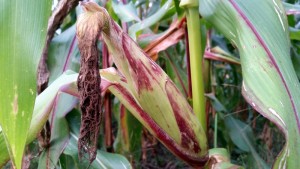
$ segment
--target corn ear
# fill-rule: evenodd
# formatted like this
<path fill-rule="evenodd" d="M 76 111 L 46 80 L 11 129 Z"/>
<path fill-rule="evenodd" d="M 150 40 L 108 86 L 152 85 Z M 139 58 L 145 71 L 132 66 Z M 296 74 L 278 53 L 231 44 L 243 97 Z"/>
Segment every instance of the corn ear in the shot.
<path fill-rule="evenodd" d="M 202 166 L 208 160 L 207 142 L 206 135 L 189 104 L 174 84 L 163 70 L 142 51 L 138 46 L 109 16 L 105 9 L 92 2 L 88 2 L 83 5 L 86 9 L 97 7 L 97 12 L 102 12 L 102 21 L 104 22 L 101 33 L 102 37 L 108 48 L 118 69 L 118 71 L 113 68 L 105 69 L 100 72 L 101 76 L 104 81 L 110 81 L 112 84 L 108 88 L 144 126 L 172 152 L 179 157 L 191 165 L 196 166 Z"/>

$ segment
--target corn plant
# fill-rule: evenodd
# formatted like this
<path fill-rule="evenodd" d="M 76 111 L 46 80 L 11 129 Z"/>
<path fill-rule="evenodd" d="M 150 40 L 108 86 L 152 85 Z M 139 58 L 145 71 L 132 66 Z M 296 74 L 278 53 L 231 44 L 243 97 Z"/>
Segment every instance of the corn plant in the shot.
<path fill-rule="evenodd" d="M 139 18 L 132 1 L 126 5 L 114 2 L 101 3 L 108 10 L 94 2 L 81 2 L 79 8 L 83 9 L 76 22 L 76 26 L 72 26 L 49 42 L 54 31 L 77 1 L 69 1 L 72 5 L 62 0 L 59 4 L 48 23 L 48 33 L 45 28 L 50 9 L 49 2 L 0 2 L 1 24 L 0 64 L 3 82 L 0 86 L 0 93 L 5 99 L 0 99 L 0 167 L 4 166 L 10 160 L 14 168 L 29 167 L 34 168 L 84 168 L 88 167 L 101 168 L 132 168 L 134 164 L 126 153 L 132 153 L 141 140 L 142 129 L 134 130 L 134 123 L 139 123 L 173 154 L 190 166 L 197 168 L 241 168 L 230 157 L 230 146 L 221 148 L 218 145 L 218 123 L 223 120 L 226 134 L 239 150 L 251 154 L 258 168 L 297 168 L 299 152 L 299 118 L 300 96 L 299 81 L 293 65 L 297 65 L 297 50 L 293 56 L 294 62 L 290 58 L 291 39 L 300 39 L 295 29 L 290 34 L 284 5 L 288 14 L 296 14 L 300 7 L 283 2 L 279 0 L 252 1 L 234 0 L 164 1 L 157 12 L 145 19 Z M 209 77 L 217 72 L 211 59 L 225 65 L 236 64 L 236 68 L 242 72 L 241 92 L 246 102 L 256 111 L 276 125 L 284 135 L 285 143 L 270 167 L 257 152 L 252 136 L 253 130 L 242 121 L 230 115 L 233 106 L 216 97 L 218 90 L 209 84 L 217 80 Z M 101 122 L 111 120 L 108 115 L 102 120 L 102 112 L 110 110 L 109 104 L 103 108 L 102 100 L 110 100 L 107 94 L 112 94 L 121 105 L 119 114 L 115 112 L 119 126 L 116 142 L 120 147 L 114 149 L 119 153 L 126 155 L 128 159 L 121 155 L 100 150 L 101 145 Z M 167 48 L 178 43 L 185 35 L 188 78 L 181 74 L 180 70 Z M 213 47 L 212 28 L 225 36 L 238 50 L 239 59 L 226 49 L 226 45 L 222 47 Z M 147 36 L 143 38 L 142 34 L 145 29 L 150 30 L 158 27 L 158 23 L 171 16 L 178 17 L 163 35 Z M 39 137 L 41 149 L 37 154 L 38 158 L 37 166 L 29 165 L 33 158 L 32 154 L 23 155 L 27 144 L 37 147 L 36 137 Z M 60 63 L 61 58 L 55 55 L 61 45 L 62 39 L 67 41 L 62 50 L 65 54 L 64 63 Z M 214 131 L 214 146 L 210 149 L 209 130 L 213 126 Z M 43 90 L 49 81 L 49 86 L 36 97 L 36 73 L 38 73 L 38 90 Z M 166 67 L 160 65 L 159 54 L 164 52 Z M 210 111 L 215 112 L 213 125 L 209 123 Z M 111 128 L 105 125 L 105 135 L 109 135 Z M 16 15 L 23 13 L 27 16 L 26 21 Z M 45 61 L 49 52 L 48 72 Z M 111 136 L 104 141 L 111 146 Z M 38 57 L 43 55 L 38 69 Z M 99 61 L 99 56 L 102 51 L 103 62 Z M 100 52 L 98 42 L 104 44 Z M 119 17 L 122 28 L 116 21 Z M 70 63 L 72 57 L 77 63 Z M 140 153 L 134 160 L 139 161 Z M 68 38 L 59 38 L 71 34 Z M 129 117 L 127 113 L 131 113 L 134 117 Z M 34 47 L 28 46 L 31 41 Z M 77 72 L 66 70 L 70 68 Z"/>

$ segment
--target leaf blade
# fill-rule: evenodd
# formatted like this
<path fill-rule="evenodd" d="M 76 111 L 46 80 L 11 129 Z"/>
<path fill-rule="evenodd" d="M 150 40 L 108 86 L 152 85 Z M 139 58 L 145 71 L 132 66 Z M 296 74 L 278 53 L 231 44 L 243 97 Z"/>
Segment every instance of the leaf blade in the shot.
<path fill-rule="evenodd" d="M 1 38 L 0 49 L 0 62 L 1 66 L 0 71 L 3 73 L 1 77 L 4 81 L 0 86 L 0 95 L 7 99 L 1 99 L 0 116 L 0 123 L 2 127 L 5 140 L 9 150 L 12 159 L 16 168 L 21 168 L 22 158 L 26 141 L 26 137 L 29 127 L 34 104 L 36 85 L 36 73 L 38 61 L 41 55 L 46 35 L 47 21 L 50 13 L 51 3 L 50 1 L 43 1 L 38 3 L 33 0 L 29 1 L 0 1 L 0 21 L 1 29 L 0 34 Z"/>
<path fill-rule="evenodd" d="M 300 154 L 299 148 L 293 148 L 289 150 L 289 147 L 299 147 L 299 142 L 300 130 L 299 113 L 300 101 L 299 92 L 299 83 L 290 59 L 287 59 L 289 55 L 289 39 L 288 30 L 285 13 L 280 0 L 256 1 L 244 1 L 240 0 L 218 1 L 211 2 L 203 0 L 200 9 L 200 13 L 218 29 L 239 48 L 244 79 L 243 86 L 243 94 L 246 100 L 259 112 L 264 116 L 275 123 L 284 133 L 287 140 L 287 144 L 282 152 L 284 158 L 278 158 L 273 167 L 283 167 L 287 165 L 292 168 L 297 166 L 297 160 L 295 160 Z M 289 158 L 287 155 L 289 152 Z"/>

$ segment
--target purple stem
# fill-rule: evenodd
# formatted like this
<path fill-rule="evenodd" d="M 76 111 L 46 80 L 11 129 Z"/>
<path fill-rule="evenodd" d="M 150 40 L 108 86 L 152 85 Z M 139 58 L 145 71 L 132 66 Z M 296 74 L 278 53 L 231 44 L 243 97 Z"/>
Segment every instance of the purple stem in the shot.
<path fill-rule="evenodd" d="M 113 151 L 112 146 L 113 142 L 112 135 L 112 118 L 111 113 L 112 115 L 110 95 L 111 94 L 107 93 L 104 96 L 104 105 L 105 113 L 104 111 L 105 127 L 105 141 L 106 147 L 108 152 L 112 152 Z M 103 43 L 102 48 L 102 68 L 104 69 L 109 67 L 109 55 L 107 47 L 105 44 L 106 43 Z"/>
<path fill-rule="evenodd" d="M 69 49 L 67 57 L 64 64 L 63 71 L 64 72 L 65 72 L 69 65 L 70 59 L 71 59 L 71 55 L 73 51 L 73 49 L 75 45 L 76 40 L 76 36 L 74 36 L 72 40 L 71 45 Z"/>
<path fill-rule="evenodd" d="M 110 93 L 105 93 L 104 98 L 103 105 L 104 103 L 104 110 L 105 110 L 104 114 L 105 126 L 105 142 L 106 148 L 108 152 L 113 152 L 113 148 L 112 127 L 112 105 L 110 97 Z M 102 43 L 103 43 L 102 48 L 102 69 L 108 68 L 110 66 L 109 61 L 109 53 L 106 45 L 103 40 Z M 105 5 L 106 7 L 106 2 Z M 102 81 L 101 83 L 103 83 Z"/>

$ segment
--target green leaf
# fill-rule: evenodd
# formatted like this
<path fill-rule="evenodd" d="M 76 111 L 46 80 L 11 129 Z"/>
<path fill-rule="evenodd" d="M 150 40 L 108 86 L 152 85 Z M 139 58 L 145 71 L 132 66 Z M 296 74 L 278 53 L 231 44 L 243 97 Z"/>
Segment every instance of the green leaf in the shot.
<path fill-rule="evenodd" d="M 58 121 L 54 122 L 57 125 L 51 139 L 51 145 L 54 146 L 47 150 L 51 157 L 48 162 L 44 166 L 55 166 L 58 157 L 65 145 L 61 142 L 66 141 L 64 132 L 61 131 L 61 128 L 66 129 L 65 125 L 65 121 L 63 118 L 65 114 L 69 110 L 74 107 L 73 101 L 66 103 L 67 100 L 59 100 L 61 94 L 66 93 L 78 97 L 77 85 L 76 84 L 78 74 L 71 71 L 67 71 L 58 78 L 44 91 L 36 98 L 35 106 L 31 124 L 26 143 L 29 143 L 33 141 L 48 119 L 51 111 L 56 112 L 64 112 L 56 114 Z M 106 166 L 113 165 L 113 163 L 118 163 L 119 159 L 122 163 L 121 165 L 126 164 L 125 158 L 117 155 L 101 155 L 96 157 L 99 159 L 96 163 L 96 166 L 102 165 L 104 162 Z M 1 129 L 0 132 L 0 150 L 4 150 L 0 152 L 0 166 L 3 166 L 9 160 L 9 156 L 4 142 L 4 138 Z M 101 83 L 103 91 L 104 92 L 109 84 L 105 79 L 102 79 L 103 83 Z M 80 127 L 79 123 L 72 123 L 76 127 Z M 74 96 L 70 99 L 74 101 Z M 103 161 L 102 162 L 102 158 L 107 159 Z M 60 151 L 56 152 L 59 147 Z M 40 162 L 40 166 L 41 165 L 43 159 Z M 47 157 L 40 157 L 42 158 L 49 158 Z M 75 132 L 72 130 L 73 134 Z M 75 136 L 79 135 L 77 133 Z M 55 158 L 55 154 L 57 155 Z M 63 133 L 57 133 L 61 132 Z"/>
<path fill-rule="evenodd" d="M 147 18 L 142 21 L 135 24 L 131 26 L 130 26 L 128 31 L 131 38 L 136 39 L 136 33 L 139 31 L 149 27 L 155 24 L 161 20 L 168 11 L 170 7 L 172 4 L 172 0 L 168 0 L 156 13 Z"/>
<path fill-rule="evenodd" d="M 117 14 L 121 21 L 126 22 L 135 21 L 140 22 L 141 20 L 139 18 L 135 8 L 132 2 L 128 2 L 130 3 L 123 5 L 125 4 L 121 3 L 122 2 L 117 3 L 113 1 L 112 2 L 112 6 L 115 13 Z"/>
<path fill-rule="evenodd" d="M 73 96 L 63 93 L 59 92 L 55 100 L 55 105 L 54 103 L 53 107 L 50 118 L 49 117 L 50 122 L 51 134 L 50 143 L 50 147 L 45 149 L 40 156 L 39 162 L 39 166 L 37 166 L 41 169 L 50 168 L 54 168 L 56 165 L 58 161 L 61 154 L 67 145 L 69 141 L 69 128 L 67 122 L 65 118 L 66 113 L 73 109 L 78 102 L 78 99 Z"/>
<path fill-rule="evenodd" d="M 8 153 L 4 138 L 3 133 L 1 127 L 0 130 L 1 128 L 0 133 L 0 168 L 2 168 L 6 163 L 9 159 L 9 153 Z"/>
<path fill-rule="evenodd" d="M 75 33 L 75 25 L 74 25 L 52 39 L 51 43 L 49 47 L 49 53 L 47 62 L 49 69 L 51 73 L 49 79 L 49 83 L 51 83 L 58 78 L 61 74 L 67 70 L 72 70 L 77 72 L 79 69 L 80 64 L 79 61 L 80 56 L 77 44 Z"/>
<path fill-rule="evenodd" d="M 16 168 L 20 169 L 22 164 L 22 159 L 29 127 L 33 110 L 36 90 L 36 74 L 38 62 L 41 55 L 46 35 L 48 17 L 50 16 L 51 1 L 40 1 L 31 0 L 27 1 L 0 1 L 0 35 L 1 39 L 0 46 L 0 69 L 1 75 L 0 94 L 2 98 L 0 101 L 0 121 L 3 131 L 3 135 L 12 160 Z"/>
<path fill-rule="evenodd" d="M 298 79 L 300 79 L 300 51 L 299 53 L 300 49 L 300 45 L 296 42 L 298 41 L 292 42 L 292 44 L 293 44 L 291 52 L 292 60 L 294 66 Z"/>
<path fill-rule="evenodd" d="M 47 120 L 48 120 L 50 112 L 52 111 L 54 104 L 56 104 L 55 100 L 61 92 L 67 93 L 74 96 L 78 97 L 77 82 L 78 73 L 75 73 L 71 71 L 67 71 L 58 78 L 36 98 L 36 100 L 33 114 L 29 132 L 28 134 L 27 143 L 29 143 L 35 139 L 37 135 L 44 125 Z"/>
<path fill-rule="evenodd" d="M 130 164 L 126 158 L 118 154 L 113 154 L 98 150 L 96 158 L 91 165 L 89 163 L 88 159 L 83 158 L 80 162 L 78 156 L 78 149 L 77 145 L 79 132 L 80 120 L 80 115 L 78 111 L 72 111 L 72 113 L 68 114 L 67 118 L 71 132 L 70 133 L 70 140 L 66 148 L 63 153 L 66 155 L 71 156 L 73 160 L 75 165 L 77 169 L 86 168 L 90 166 L 91 166 L 91 168 L 96 169 L 129 169 L 131 168 Z"/>
<path fill-rule="evenodd" d="M 251 153 L 251 155 L 254 159 L 253 158 L 254 163 L 253 166 L 257 166 L 255 168 L 263 169 L 267 169 L 270 168 L 266 163 L 259 155 L 255 149 L 254 146 L 255 145 L 254 140 L 254 135 L 252 130 L 249 125 L 248 125 L 241 121 L 232 117 L 233 116 L 228 116 L 224 118 L 225 124 L 225 125 L 228 131 L 232 141 L 237 145 L 240 149 L 245 151 Z"/>
<path fill-rule="evenodd" d="M 27 136 L 26 144 L 27 144 L 33 141 L 41 130 L 47 120 L 55 102 L 55 99 L 60 92 L 64 92 L 75 96 L 78 96 L 77 86 L 76 83 L 78 74 L 70 71 L 68 71 L 62 75 L 55 81 L 43 92 L 39 95 L 37 97 L 35 102 L 34 111 L 32 116 L 32 120 L 30 126 Z M 7 151 L 3 151 L 7 149 L 6 148 L 4 143 L 4 139 L 3 132 L 0 132 L 0 150 L 4 150 L 0 152 L 0 166 L 4 165 L 9 159 L 9 156 Z"/>
<path fill-rule="evenodd" d="M 117 104 L 117 106 L 121 108 L 118 112 L 117 116 L 118 126 L 118 131 L 117 136 L 114 142 L 114 150 L 118 153 L 125 155 L 128 159 L 132 159 L 136 162 L 140 161 L 142 145 L 141 146 L 142 140 L 142 125 L 126 108 L 122 105 Z"/>
<path fill-rule="evenodd" d="M 131 168 L 130 164 L 126 158 L 118 154 L 113 154 L 98 150 L 97 153 L 96 159 L 94 161 L 91 165 L 91 168 L 96 169 L 116 169 L 114 168 L 121 169 L 129 169 Z M 78 169 L 82 168 L 86 168 L 90 165 L 89 164 L 88 160 L 84 159 L 81 161 L 79 161 L 78 156 L 77 144 L 78 138 L 74 133 L 71 133 L 70 141 L 64 152 L 64 154 L 71 156 L 73 159 L 76 167 L 77 165 Z"/>
<path fill-rule="evenodd" d="M 181 65 L 185 65 L 181 62 L 185 62 L 184 58 L 181 57 L 181 55 L 177 55 L 176 52 L 171 52 L 174 51 L 174 48 L 170 50 L 165 51 L 166 65 L 166 72 L 168 75 L 184 95 L 186 97 L 188 96 L 187 81 L 187 76 L 184 68 L 186 68 Z M 172 54 L 169 54 L 170 53 Z M 173 57 L 170 57 L 171 56 Z"/>
<path fill-rule="evenodd" d="M 231 137 L 233 142 L 242 150 L 248 152 L 250 152 L 251 149 L 254 149 L 254 147 L 252 146 L 254 142 L 254 135 L 252 130 L 249 125 L 248 125 L 241 121 L 230 116 L 226 116 L 228 117 L 224 118 L 226 128 L 228 129 L 230 137 Z"/>
<path fill-rule="evenodd" d="M 298 4 L 292 4 L 284 2 L 282 2 L 284 7 L 287 14 L 299 14 L 300 12 L 300 5 Z"/>
<path fill-rule="evenodd" d="M 260 169 L 264 168 L 265 169 L 269 168 L 264 160 L 260 157 L 255 148 L 256 143 L 255 145 L 254 135 L 252 130 L 248 125 L 241 121 L 235 118 L 230 115 L 225 116 L 224 113 L 228 114 L 229 112 L 228 111 L 220 101 L 212 94 L 207 94 L 206 96 L 210 99 L 213 106 L 216 111 L 217 111 L 221 118 L 225 123 L 226 131 L 228 131 L 231 139 L 234 144 L 242 150 L 251 154 L 255 162 L 255 166 Z"/>
<path fill-rule="evenodd" d="M 299 42 L 300 38 L 300 30 L 298 29 L 297 29 L 290 27 L 289 29 L 290 33 L 289 36 L 290 34 L 290 39 L 293 40 L 298 40 Z"/>
<path fill-rule="evenodd" d="M 300 99 L 300 92 L 299 83 L 289 55 L 290 46 L 287 22 L 284 10 L 280 0 L 264 0 L 266 1 L 256 0 L 247 1 L 241 0 L 230 0 L 226 1 L 218 0 L 214 1 L 200 0 L 200 14 L 229 39 L 238 47 L 240 54 L 243 73 L 243 94 L 246 100 L 259 112 L 278 126 L 285 135 L 286 140 L 286 144 L 273 166 L 275 168 L 297 168 L 299 163 L 298 157 L 300 156 L 300 121 L 299 117 Z"/>
<path fill-rule="evenodd" d="M 182 16 L 184 13 L 184 9 L 180 8 L 179 3 L 180 5 L 180 1 L 178 0 L 174 0 L 175 8 L 178 16 L 181 17 L 182 17 Z"/>

